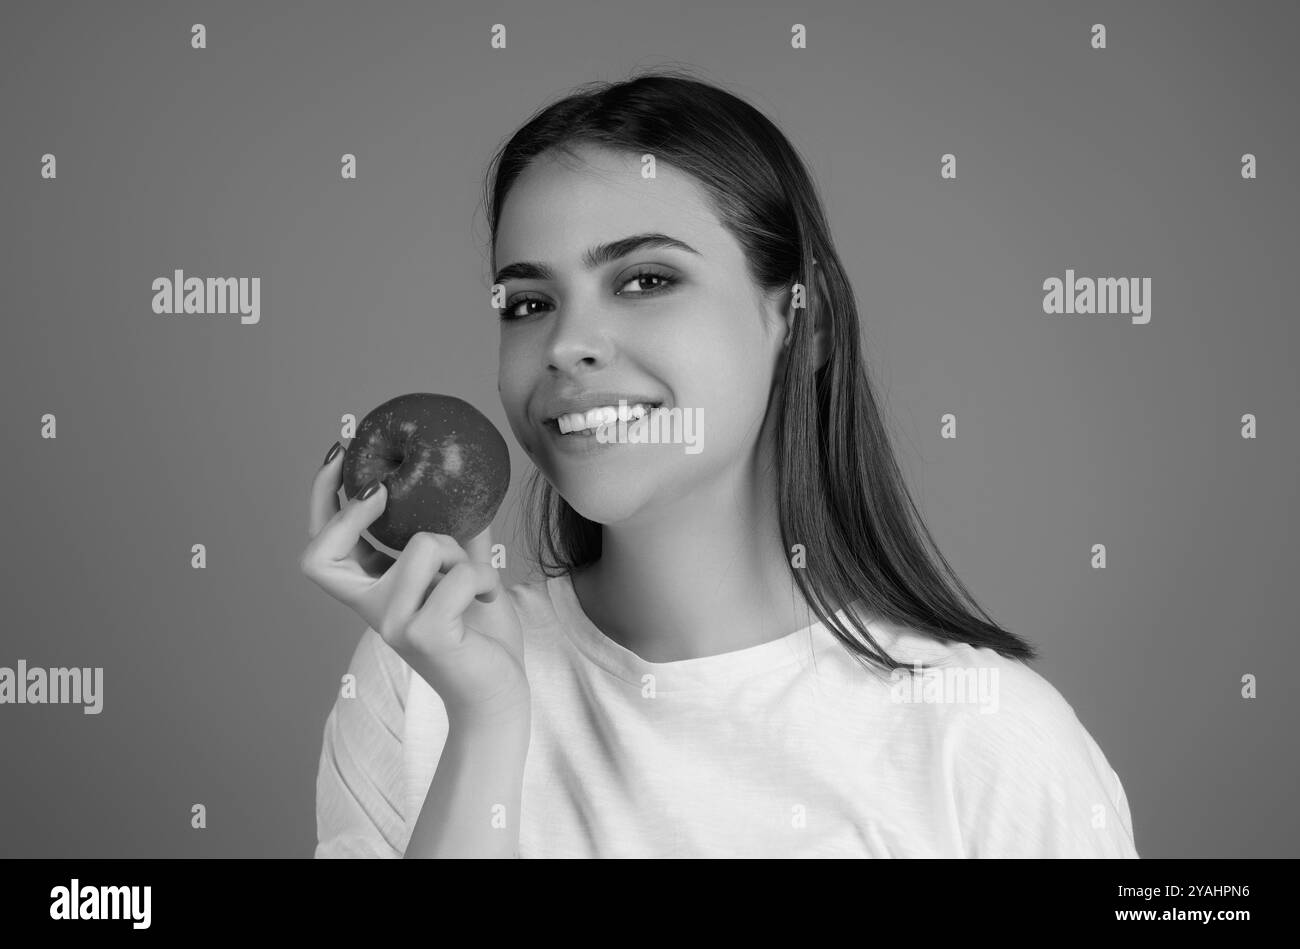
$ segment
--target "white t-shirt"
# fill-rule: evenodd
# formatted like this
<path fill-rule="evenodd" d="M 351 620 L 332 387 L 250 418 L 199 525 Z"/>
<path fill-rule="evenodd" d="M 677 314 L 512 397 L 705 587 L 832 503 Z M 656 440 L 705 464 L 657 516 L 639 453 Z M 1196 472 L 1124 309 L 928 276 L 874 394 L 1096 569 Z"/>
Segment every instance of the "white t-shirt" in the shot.
<path fill-rule="evenodd" d="M 649 663 L 602 634 L 583 611 L 568 576 L 509 587 L 522 621 L 533 712 L 519 819 L 519 854 L 523 858 L 644 857 L 1136 857 L 1130 812 L 1120 779 L 1060 693 L 1032 669 L 984 648 L 950 644 L 880 620 L 869 625 L 873 637 L 892 658 L 927 669 L 918 679 L 865 671 L 821 622 L 781 638 L 729 653 L 666 663 Z M 327 719 L 317 781 L 318 857 L 401 857 L 433 778 L 448 728 L 439 696 L 370 628 L 351 659 L 357 695 L 338 698 Z"/>

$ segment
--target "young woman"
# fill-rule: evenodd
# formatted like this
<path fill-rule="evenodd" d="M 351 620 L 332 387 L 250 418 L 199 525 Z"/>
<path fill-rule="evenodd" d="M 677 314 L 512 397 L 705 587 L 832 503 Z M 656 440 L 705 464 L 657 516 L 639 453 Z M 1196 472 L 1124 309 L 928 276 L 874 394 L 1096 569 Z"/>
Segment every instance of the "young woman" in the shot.
<path fill-rule="evenodd" d="M 318 856 L 726 857 L 1137 856 L 1122 783 L 1060 693 L 1025 664 L 1034 651 L 974 606 L 925 529 L 900 475 L 861 353 L 857 307 L 810 174 L 772 122 L 731 94 L 680 72 L 589 86 L 535 114 L 494 157 L 486 192 L 500 320 L 499 393 L 513 434 L 535 465 L 536 555 L 545 577 L 504 590 L 489 560 L 489 531 L 462 547 L 446 536 L 419 534 L 394 563 L 360 537 L 385 507 L 382 483 L 339 508 L 340 454 L 337 443 L 316 478 L 304 572 L 369 623 L 351 663 L 356 695 L 341 694 L 326 723 L 318 781 Z"/>

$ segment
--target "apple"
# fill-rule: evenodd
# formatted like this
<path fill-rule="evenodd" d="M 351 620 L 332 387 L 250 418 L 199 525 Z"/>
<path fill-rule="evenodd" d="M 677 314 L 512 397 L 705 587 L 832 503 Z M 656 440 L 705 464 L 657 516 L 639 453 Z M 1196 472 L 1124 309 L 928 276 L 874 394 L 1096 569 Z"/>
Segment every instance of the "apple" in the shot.
<path fill-rule="evenodd" d="M 414 534 L 422 531 L 450 535 L 463 546 L 490 525 L 506 494 L 510 478 L 510 459 L 507 444 L 492 422 L 466 401 L 449 395 L 416 393 L 399 396 L 378 406 L 365 416 L 345 452 L 342 467 L 343 490 L 351 500 L 374 478 L 384 483 L 388 496 L 383 514 L 367 528 L 374 539 L 395 550 L 402 550 Z"/>

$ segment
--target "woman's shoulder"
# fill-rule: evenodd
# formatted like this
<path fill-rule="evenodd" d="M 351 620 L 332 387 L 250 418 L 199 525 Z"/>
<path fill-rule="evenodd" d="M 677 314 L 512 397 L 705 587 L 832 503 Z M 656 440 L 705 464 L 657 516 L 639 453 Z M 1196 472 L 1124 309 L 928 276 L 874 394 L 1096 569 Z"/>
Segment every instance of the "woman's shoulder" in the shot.
<path fill-rule="evenodd" d="M 896 660 L 909 663 L 911 675 L 896 672 L 890 681 L 891 699 L 905 709 L 899 714 L 936 735 L 935 746 L 942 749 L 942 769 L 953 781 L 954 804 L 973 855 L 1136 856 L 1129 807 L 1123 785 L 1097 742 L 1061 692 L 1041 674 L 1019 659 L 1003 656 L 988 647 L 946 642 L 913 630 L 894 630 L 887 651 Z"/>
<path fill-rule="evenodd" d="M 914 713 L 925 716 L 949 736 L 952 749 L 967 760 L 992 762 L 1035 757 L 1042 761 L 1053 761 L 1062 767 L 1075 766 L 1097 767 L 1103 755 L 1071 704 L 1048 679 L 1020 659 L 1004 656 L 987 647 L 941 640 L 917 630 L 889 627 L 883 647 L 892 658 L 907 665 L 907 670 L 894 670 L 889 679 L 890 699 Z"/>
<path fill-rule="evenodd" d="M 1074 710 L 1059 690 L 1037 671 L 1018 658 L 1005 656 L 988 647 L 942 640 L 922 631 L 886 622 L 873 624 L 872 629 L 884 633 L 876 637 L 887 655 L 907 668 L 896 670 L 890 677 L 891 685 L 901 702 L 920 694 L 923 704 L 928 693 L 929 703 L 986 717 L 1004 712 L 1011 718 L 1034 718 L 1062 722 L 1075 718 Z"/>

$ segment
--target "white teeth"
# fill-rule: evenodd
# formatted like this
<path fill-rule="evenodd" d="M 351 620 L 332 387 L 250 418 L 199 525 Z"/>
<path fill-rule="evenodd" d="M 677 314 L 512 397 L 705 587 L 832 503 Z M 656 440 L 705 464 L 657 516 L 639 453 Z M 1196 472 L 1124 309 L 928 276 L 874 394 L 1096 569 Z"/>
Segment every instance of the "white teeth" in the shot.
<path fill-rule="evenodd" d="M 561 434 L 583 431 L 622 420 L 627 421 L 643 417 L 651 410 L 649 405 L 644 403 L 636 403 L 622 408 L 607 406 L 594 408 L 584 413 L 571 413 L 561 416 L 556 419 Z"/>

